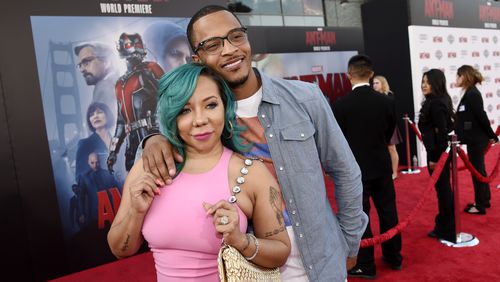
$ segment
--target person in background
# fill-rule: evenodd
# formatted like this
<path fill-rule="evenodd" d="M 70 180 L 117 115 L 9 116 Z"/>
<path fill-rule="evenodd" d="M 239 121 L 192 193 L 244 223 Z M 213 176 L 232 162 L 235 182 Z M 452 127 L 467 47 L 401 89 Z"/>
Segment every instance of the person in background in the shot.
<path fill-rule="evenodd" d="M 116 53 L 113 52 L 112 48 L 102 43 L 96 42 L 86 42 L 79 45 L 74 48 L 75 55 L 78 56 L 78 61 L 77 66 L 85 80 L 87 85 L 93 85 L 94 87 L 93 94 L 91 102 L 99 102 L 105 104 L 110 109 L 113 116 L 116 116 L 117 110 L 117 102 L 115 94 L 115 84 L 119 76 L 113 64 Z"/>
<path fill-rule="evenodd" d="M 77 181 L 83 175 L 91 170 L 90 166 L 88 164 L 88 158 L 89 154 L 94 153 L 101 159 L 101 163 L 106 160 L 109 150 L 108 151 L 111 141 L 111 136 L 110 129 L 115 125 L 114 117 L 109 108 L 106 104 L 99 102 L 95 102 L 90 104 L 87 110 L 86 117 L 87 125 L 92 134 L 86 138 L 79 140 L 77 146 L 75 175 Z"/>
<path fill-rule="evenodd" d="M 191 49 L 188 42 L 185 30 L 175 23 L 163 20 L 161 21 L 155 22 L 148 26 L 144 32 L 144 42 L 152 54 L 152 55 L 156 57 L 157 62 L 165 72 L 167 72 L 191 61 Z"/>
<path fill-rule="evenodd" d="M 398 153 L 396 149 L 396 145 L 400 144 L 402 141 L 402 137 L 396 123 L 396 126 L 388 147 L 391 158 L 392 170 L 392 179 L 396 179 L 398 175 L 399 158 Z M 378 75 L 373 78 L 373 89 L 378 92 L 386 95 L 394 99 L 394 94 L 391 90 L 386 78 L 383 76 Z"/>
<path fill-rule="evenodd" d="M 453 121 L 454 113 L 451 99 L 446 88 L 446 81 L 444 73 L 440 70 L 436 69 L 431 69 L 423 74 L 421 87 L 424 98 L 420 111 L 418 126 L 422 136 L 424 145 L 427 152 L 427 163 L 429 174 L 432 174 L 441 155 L 445 151 L 448 146 L 448 133 L 453 130 Z M 454 208 L 454 199 L 450 181 L 450 161 L 448 159 L 435 185 L 438 201 L 438 213 L 435 218 L 435 224 L 433 230 L 427 234 L 429 237 L 442 239 L 455 243 L 456 239 Z"/>
<path fill-rule="evenodd" d="M 355 55 L 348 61 L 348 77 L 352 85 L 352 92 L 338 99 L 333 105 L 333 111 L 362 172 L 363 190 L 363 210 L 368 216 L 370 212 L 370 197 L 373 202 L 379 218 L 380 233 L 384 233 L 398 224 L 398 217 L 396 205 L 396 195 L 392 177 L 392 171 L 391 160 L 387 146 L 395 128 L 396 121 L 394 100 L 373 90 L 370 86 L 369 82 L 373 75 L 373 64 L 370 58 L 364 55 Z M 371 279 L 376 278 L 376 266 L 374 256 L 374 246 L 360 249 L 358 256 L 358 261 L 355 267 L 348 272 L 349 276 Z M 401 235 L 399 234 L 382 244 L 382 253 L 385 260 L 393 270 L 401 270 L 403 257 L 401 253 L 402 242 Z M 372 238 L 373 234 L 369 223 L 362 238 Z"/>
<path fill-rule="evenodd" d="M 485 151 L 488 144 L 498 142 L 498 138 L 490 125 L 489 119 L 484 109 L 483 100 L 480 92 L 476 86 L 484 80 L 480 72 L 469 65 L 463 65 L 457 71 L 456 85 L 462 88 L 462 96 L 457 109 L 456 116 L 455 131 L 461 143 L 466 144 L 468 156 L 470 161 L 474 167 L 481 175 L 486 176 L 484 157 Z M 468 213 L 482 215 L 486 214 L 486 208 L 491 208 L 490 199 L 491 197 L 489 184 L 481 182 L 472 176 L 475 202 L 467 205 L 464 211 Z"/>
<path fill-rule="evenodd" d="M 248 127 L 240 136 L 255 145 L 246 155 L 263 159 L 270 172 L 274 175 L 280 184 L 286 205 L 284 216 L 292 248 L 286 264 L 280 269 L 283 281 L 345 281 L 348 269 L 355 265 L 361 237 L 367 223 L 367 217 L 362 210 L 362 189 L 360 169 L 333 115 L 329 104 L 319 88 L 314 84 L 272 78 L 251 67 L 252 53 L 246 30 L 237 17 L 225 7 L 210 5 L 202 8 L 193 15 L 187 29 L 187 35 L 193 51 L 193 60 L 204 64 L 222 77 L 230 87 L 238 104 L 236 111 L 238 123 Z M 174 155 L 178 162 L 182 160 L 163 135 L 156 135 L 146 139 L 142 157 L 145 170 L 168 183 L 172 182 L 171 177 L 175 174 Z M 322 168 L 335 182 L 335 197 L 339 212 L 333 213 L 325 192 L 324 174 Z"/>
<path fill-rule="evenodd" d="M 135 163 L 127 178 L 119 211 L 108 235 L 109 244 L 113 253 L 119 258 L 129 256 L 137 252 L 144 239 L 148 242 L 154 257 L 158 281 L 219 281 L 217 258 L 222 241 L 234 247 L 247 259 L 261 266 L 271 268 L 280 266 L 285 263 L 290 251 L 290 244 L 281 210 L 281 196 L 278 184 L 262 162 L 245 158 L 236 152 L 250 148 L 251 144 L 243 145 L 238 133 L 243 129 L 236 124 L 232 94 L 222 79 L 203 65 L 197 64 L 186 64 L 161 77 L 158 113 L 162 132 L 181 154 L 184 160 L 176 164 L 178 173 L 173 184 L 166 187 L 159 178 L 143 170 L 142 159 Z M 252 220 L 254 233 L 246 233 L 247 220 Z"/>

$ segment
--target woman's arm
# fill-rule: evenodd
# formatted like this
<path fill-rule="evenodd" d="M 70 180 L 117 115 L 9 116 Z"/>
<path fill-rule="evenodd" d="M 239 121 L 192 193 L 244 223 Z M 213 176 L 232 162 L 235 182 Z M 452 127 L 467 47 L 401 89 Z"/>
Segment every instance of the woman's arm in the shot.
<path fill-rule="evenodd" d="M 469 89 L 466 94 L 467 94 L 468 105 L 466 105 L 474 115 L 478 123 L 478 125 L 489 138 L 498 141 L 498 138 L 495 133 L 491 127 L 489 119 L 484 109 L 483 98 L 482 100 L 481 94 L 478 90 L 474 89 Z"/>
<path fill-rule="evenodd" d="M 287 232 L 283 215 L 283 207 L 281 191 L 279 186 L 275 179 L 264 164 L 259 161 L 254 161 L 246 177 L 245 189 L 248 189 L 253 205 L 253 210 L 252 219 L 255 236 L 257 238 L 259 246 L 257 254 L 252 261 L 257 264 L 269 268 L 283 265 L 286 261 L 290 253 L 291 245 L 289 237 Z M 239 249 L 245 257 L 250 257 L 254 255 L 257 250 L 256 244 L 254 240 L 248 240 L 246 250 Z"/>
<path fill-rule="evenodd" d="M 223 234 L 224 242 L 240 251 L 245 257 L 250 258 L 252 262 L 263 267 L 272 268 L 283 265 L 286 261 L 290 252 L 290 242 L 282 213 L 282 203 L 280 189 L 274 178 L 262 162 L 254 161 L 253 165 L 249 167 L 249 171 L 245 178 L 245 182 L 242 186 L 242 192 L 248 195 L 250 199 L 243 199 L 240 194 L 237 202 L 240 206 L 248 204 L 249 205 L 243 208 L 247 214 L 251 214 L 255 234 L 255 238 L 251 235 L 242 233 L 239 228 L 239 219 L 238 212 L 235 205 L 223 200 L 212 205 L 208 203 L 203 204 L 208 214 L 213 215 L 213 219 L 216 231 Z M 222 217 L 228 217 L 228 223 L 222 224 Z"/>
<path fill-rule="evenodd" d="M 141 232 L 144 218 L 152 202 L 155 195 L 160 193 L 156 183 L 158 182 L 152 174 L 144 172 L 141 159 L 134 164 L 125 181 L 119 209 L 108 233 L 108 243 L 113 254 L 118 258 L 123 258 L 135 254 L 141 246 L 143 239 Z"/>
<path fill-rule="evenodd" d="M 434 131 L 435 139 L 435 145 L 433 151 L 429 152 L 430 158 L 429 162 L 437 162 L 442 153 L 446 150 L 448 143 L 448 122 L 451 118 L 449 115 L 448 110 L 445 104 L 441 101 L 436 100 L 431 102 L 430 114 L 432 122 L 432 127 Z"/>

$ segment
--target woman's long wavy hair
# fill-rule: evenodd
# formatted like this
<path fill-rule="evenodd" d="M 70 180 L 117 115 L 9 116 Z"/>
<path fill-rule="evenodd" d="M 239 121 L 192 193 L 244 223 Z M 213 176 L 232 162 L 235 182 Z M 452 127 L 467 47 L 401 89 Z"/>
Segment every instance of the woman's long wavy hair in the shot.
<path fill-rule="evenodd" d="M 203 75 L 211 79 L 217 84 L 221 98 L 223 102 L 225 113 L 225 119 L 224 128 L 221 137 L 222 144 L 226 147 L 234 151 L 239 153 L 248 151 L 252 148 L 252 144 L 242 140 L 239 134 L 247 128 L 237 125 L 235 110 L 236 104 L 233 94 L 227 84 L 214 72 L 202 64 L 196 63 L 190 63 L 179 67 L 163 75 L 159 81 L 159 99 L 157 108 L 160 124 L 160 130 L 166 137 L 170 143 L 180 154 L 183 158 L 183 163 L 176 163 L 177 173 L 181 171 L 185 163 L 185 144 L 179 134 L 176 119 L 183 108 L 192 96 L 196 87 L 199 77 Z"/>

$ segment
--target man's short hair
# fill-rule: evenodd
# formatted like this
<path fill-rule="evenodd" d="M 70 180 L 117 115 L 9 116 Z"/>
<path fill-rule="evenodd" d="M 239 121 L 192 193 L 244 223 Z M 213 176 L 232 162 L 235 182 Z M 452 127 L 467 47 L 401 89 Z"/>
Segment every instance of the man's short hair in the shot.
<path fill-rule="evenodd" d="M 207 5 L 199 10 L 193 15 L 188 24 L 187 29 L 187 37 L 190 45 L 193 51 L 193 53 L 197 46 L 194 45 L 193 36 L 193 27 L 194 23 L 204 16 L 217 12 L 222 11 L 226 11 L 232 14 L 237 20 L 240 24 L 242 26 L 241 22 L 239 19 L 232 11 L 225 7 L 217 5 Z"/>
<path fill-rule="evenodd" d="M 97 42 L 85 42 L 75 47 L 74 50 L 75 55 L 78 56 L 82 49 L 88 47 L 92 48 L 93 51 L 95 56 L 101 58 L 106 59 L 113 55 L 113 50 L 108 46 L 104 44 Z"/>
<path fill-rule="evenodd" d="M 369 78 L 373 72 L 373 64 L 371 60 L 368 56 L 360 54 L 354 56 L 349 60 L 348 65 L 348 72 L 352 77 L 357 78 Z"/>

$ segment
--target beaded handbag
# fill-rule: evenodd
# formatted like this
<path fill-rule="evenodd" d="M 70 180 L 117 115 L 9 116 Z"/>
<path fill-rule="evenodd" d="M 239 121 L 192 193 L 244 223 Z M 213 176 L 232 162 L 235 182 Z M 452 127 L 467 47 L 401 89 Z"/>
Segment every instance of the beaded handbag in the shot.
<path fill-rule="evenodd" d="M 281 281 L 279 269 L 278 267 L 271 269 L 261 267 L 245 259 L 243 255 L 236 249 L 223 243 L 218 255 L 218 268 L 220 281 L 225 282 L 250 281 L 261 281 L 276 282 Z"/>

